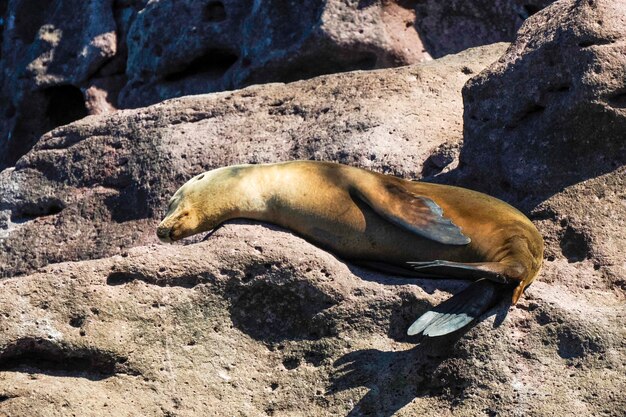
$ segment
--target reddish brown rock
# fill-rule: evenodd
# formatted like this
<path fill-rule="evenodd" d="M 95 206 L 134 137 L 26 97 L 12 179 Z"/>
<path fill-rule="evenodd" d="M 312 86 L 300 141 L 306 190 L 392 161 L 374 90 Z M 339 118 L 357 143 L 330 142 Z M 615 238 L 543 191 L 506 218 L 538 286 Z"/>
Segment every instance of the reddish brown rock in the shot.
<path fill-rule="evenodd" d="M 424 60 L 422 46 L 414 27 L 405 23 L 414 21 L 414 13 L 393 3 L 387 5 L 337 1 L 313 1 L 301 3 L 296 7 L 280 0 L 261 2 L 243 1 L 224 3 L 217 1 L 206 2 L 186 1 L 177 3 L 165 2 L 148 3 L 130 27 L 128 42 L 128 83 L 122 92 L 121 103 L 123 107 L 135 107 L 153 103 L 168 98 L 195 93 L 228 90 L 256 83 L 299 80 L 322 74 L 359 69 L 371 69 L 403 65 Z"/>
<path fill-rule="evenodd" d="M 358 69 L 380 68 L 415 63 L 425 59 L 419 38 L 413 27 L 404 23 L 414 20 L 413 10 L 394 4 L 361 6 L 355 3 L 313 1 L 303 3 L 296 8 L 280 1 L 257 3 L 247 0 L 227 2 L 211 1 L 146 2 L 142 1 L 26 1 L 18 0 L 1 13 L 7 23 L 3 32 L 1 105 L 0 110 L 7 122 L 0 132 L 0 168 L 10 166 L 33 145 L 44 132 L 91 114 L 113 111 L 117 108 L 142 107 L 170 97 L 233 89 L 260 82 L 296 80 L 322 74 Z"/>
<path fill-rule="evenodd" d="M 465 285 L 461 281 L 413 280 L 375 274 L 345 263 L 285 231 L 232 223 L 222 228 L 205 242 L 188 246 L 164 245 L 131 249 L 127 254 L 99 260 L 51 265 L 31 276 L 0 280 L 0 414 L 13 416 L 87 415 L 100 416 L 139 415 L 215 416 L 230 415 L 328 416 L 345 415 L 401 416 L 504 415 L 620 415 L 626 405 L 623 392 L 626 387 L 625 309 L 622 301 L 604 289 L 574 293 L 557 283 L 536 282 L 503 322 L 505 305 L 464 334 L 418 342 L 404 335 L 408 324 L 427 308 Z"/>
<path fill-rule="evenodd" d="M 0 66 L 0 116 L 3 120 L 0 129 L 0 169 L 11 165 L 32 146 L 43 133 L 53 128 L 81 118 L 88 114 L 83 93 L 87 80 L 98 78 L 98 71 L 119 53 L 117 40 L 116 23 L 113 11 L 113 0 L 70 1 L 19 0 L 10 3 L 3 16 L 5 21 Z"/>
<path fill-rule="evenodd" d="M 430 53 L 438 57 L 473 46 L 511 40 L 522 19 L 548 1 L 530 0 L 522 5 L 518 0 L 455 2 L 372 1 L 366 0 L 316 0 L 294 4 L 280 0 L 195 1 L 95 0 L 16 0 L 9 3 L 0 1 L 0 29 L 4 29 L 0 66 L 0 116 L 5 122 L 0 125 L 0 169 L 9 166 L 30 149 L 43 133 L 91 114 L 98 114 L 116 109 L 141 107 L 178 96 L 236 89 L 257 83 L 294 81 L 324 74 L 360 69 L 366 70 L 410 64 L 430 59 Z"/>
<path fill-rule="evenodd" d="M 626 162 L 626 7 L 623 1 L 570 1 L 558 2 L 530 18 L 521 29 L 516 40 L 504 56 L 468 83 L 464 89 L 465 114 L 464 118 L 465 142 L 460 157 L 466 173 L 494 191 L 510 191 L 529 204 L 559 191 L 564 187 L 611 172 Z M 484 181 L 495 172 L 501 173 L 500 181 Z"/>
<path fill-rule="evenodd" d="M 288 85 L 276 84 L 223 93 L 172 100 L 152 107 L 89 118 L 51 132 L 15 166 L 0 173 L 0 266 L 4 275 L 31 274 L 0 280 L 0 413 L 12 416 L 89 415 L 415 416 L 498 415 L 527 416 L 596 415 L 621 416 L 626 408 L 625 292 L 626 218 L 623 149 L 624 115 L 620 103 L 624 78 L 621 3 L 560 1 L 527 22 L 518 41 L 500 61 L 474 79 L 465 91 L 465 143 L 461 149 L 461 107 L 459 89 L 466 79 L 500 56 L 502 46 L 476 50 L 414 67 L 322 77 Z M 488 190 L 522 208 L 536 223 L 547 243 L 544 269 L 517 306 L 499 305 L 467 331 L 441 339 L 414 340 L 404 334 L 413 319 L 466 284 L 449 280 L 410 280 L 381 275 L 347 264 L 288 232 L 261 225 L 227 224 L 203 243 L 125 248 L 154 242 L 154 227 L 171 192 L 190 176 L 215 165 L 297 158 L 334 160 L 412 178 L 427 176 L 434 180 Z M 569 89 L 549 90 L 566 76 L 571 83 Z M 104 259 L 48 265 L 33 273 L 46 263 L 99 257 Z M 520 118 L 534 100 L 545 107 Z M 540 69 L 554 60 L 550 71 Z M 463 159 L 456 169 L 459 148 Z"/>
<path fill-rule="evenodd" d="M 414 1 L 415 13 L 415 26 L 424 44 L 425 50 L 433 57 L 437 58 L 448 54 L 455 53 L 474 46 L 496 42 L 513 40 L 519 28 L 527 18 L 555 1 L 552 0 L 421 0 Z"/>

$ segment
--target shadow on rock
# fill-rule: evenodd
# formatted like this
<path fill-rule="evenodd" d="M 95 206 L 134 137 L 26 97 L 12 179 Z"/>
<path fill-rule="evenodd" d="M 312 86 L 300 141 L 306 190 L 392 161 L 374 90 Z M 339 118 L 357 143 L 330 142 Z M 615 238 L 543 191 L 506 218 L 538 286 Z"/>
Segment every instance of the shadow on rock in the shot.
<path fill-rule="evenodd" d="M 431 310 L 436 311 L 441 304 L 433 305 L 428 300 L 418 298 L 410 291 L 399 292 L 400 303 L 391 303 L 376 307 L 388 309 L 389 315 L 388 319 L 389 323 L 388 337 L 399 342 L 409 342 L 414 341 L 415 337 L 407 336 L 407 330 L 412 323 L 423 314 Z M 353 274 L 364 280 L 386 285 L 416 285 L 431 296 L 436 291 L 445 291 L 453 294 L 446 301 L 461 297 L 463 292 L 469 289 L 471 281 L 458 279 L 416 278 L 383 275 L 369 270 L 354 266 L 348 265 Z M 495 315 L 494 327 L 499 327 L 507 316 L 512 301 L 512 289 L 508 286 L 495 284 L 496 290 L 488 307 L 477 317 L 472 314 L 476 319 L 463 328 L 470 329 L 490 316 Z"/>
<path fill-rule="evenodd" d="M 376 270 L 371 268 L 354 265 L 338 258 L 340 261 L 344 262 L 351 272 L 354 275 L 365 281 L 375 282 L 379 284 L 388 285 L 415 285 L 419 287 L 428 294 L 432 294 L 437 290 L 449 292 L 455 292 L 459 291 L 466 286 L 469 281 L 461 279 L 447 278 L 428 278 L 413 276 L 410 275 L 411 271 L 403 272 L 398 266 L 396 275 L 391 275 L 390 272 Z M 394 268 L 390 264 L 388 268 Z"/>
<path fill-rule="evenodd" d="M 534 16 L 519 30 L 516 40 L 506 53 L 489 68 L 469 80 L 462 90 L 464 109 L 464 133 L 459 165 L 461 185 L 494 195 L 528 212 L 552 196 L 571 186 L 606 174 L 617 175 L 626 163 L 626 143 L 623 136 L 626 130 L 625 97 L 626 60 L 623 51 L 623 40 L 626 36 L 623 21 L 626 14 L 611 1 L 581 2 L 572 1 L 558 1 Z"/>
<path fill-rule="evenodd" d="M 305 279 L 298 279 L 294 272 L 274 263 L 247 265 L 242 279 L 232 278 L 228 285 L 227 296 L 231 304 L 230 309 L 231 319 L 235 327 L 255 339 L 271 343 L 286 340 L 315 340 L 325 337 L 335 335 L 337 331 L 332 318 L 327 309 L 340 302 L 342 297 L 324 291 Z"/>
<path fill-rule="evenodd" d="M 328 390 L 328 394 L 359 387 L 367 387 L 369 390 L 347 415 L 348 417 L 361 416 L 391 416 L 408 404 L 415 398 L 441 395 L 446 387 L 451 384 L 459 387 L 451 387 L 451 391 L 462 391 L 465 385 L 463 381 L 452 378 L 445 378 L 444 374 L 440 375 L 437 371 L 443 361 L 449 358 L 455 343 L 466 331 L 461 331 L 439 338 L 426 338 L 417 346 L 408 350 L 395 352 L 391 351 L 387 352 L 371 349 L 356 351 L 345 355 L 335 362 L 336 373 L 331 377 L 331 384 Z"/>
<path fill-rule="evenodd" d="M 31 374 L 44 374 L 54 376 L 78 378 L 84 378 L 94 381 L 102 380 L 118 374 L 139 375 L 137 371 L 128 365 L 127 358 L 108 351 L 103 351 L 96 348 L 79 347 L 40 338 L 26 337 L 14 341 L 3 347 L 0 351 L 0 371 L 20 372 Z"/>

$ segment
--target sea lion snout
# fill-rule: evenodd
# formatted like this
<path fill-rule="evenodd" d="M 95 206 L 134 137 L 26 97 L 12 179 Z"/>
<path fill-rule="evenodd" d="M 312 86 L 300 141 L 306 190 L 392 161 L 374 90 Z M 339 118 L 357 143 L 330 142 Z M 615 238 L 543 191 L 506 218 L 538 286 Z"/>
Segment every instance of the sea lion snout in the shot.
<path fill-rule="evenodd" d="M 162 221 L 157 228 L 157 235 L 162 242 L 167 243 L 171 243 L 200 232 L 204 231 L 198 215 L 194 210 L 177 208 L 173 213 L 166 216 Z"/>
<path fill-rule="evenodd" d="M 172 241 L 170 234 L 171 232 L 171 228 L 163 225 L 163 222 L 158 226 L 157 231 L 157 235 L 160 241 L 166 243 L 171 243 Z"/>

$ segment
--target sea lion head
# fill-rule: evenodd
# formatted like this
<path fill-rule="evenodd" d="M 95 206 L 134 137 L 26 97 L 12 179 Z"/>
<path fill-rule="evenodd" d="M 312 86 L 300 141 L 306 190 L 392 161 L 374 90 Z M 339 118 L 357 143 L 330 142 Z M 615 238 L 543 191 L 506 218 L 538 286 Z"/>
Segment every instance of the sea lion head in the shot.
<path fill-rule="evenodd" d="M 237 200 L 232 197 L 237 195 L 236 190 L 240 167 L 234 166 L 215 169 L 196 176 L 179 188 L 169 201 L 168 211 L 157 229 L 157 235 L 162 242 L 171 242 L 213 229 L 221 223 L 233 217 L 238 210 Z"/>

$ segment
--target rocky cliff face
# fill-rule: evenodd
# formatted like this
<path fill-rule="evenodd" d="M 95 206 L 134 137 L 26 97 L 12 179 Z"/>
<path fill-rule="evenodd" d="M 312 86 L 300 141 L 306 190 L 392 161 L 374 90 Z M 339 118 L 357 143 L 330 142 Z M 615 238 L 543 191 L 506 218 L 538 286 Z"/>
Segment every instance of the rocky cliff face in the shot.
<path fill-rule="evenodd" d="M 0 53 L 0 112 L 7 121 L 0 127 L 0 169 L 10 166 L 33 146 L 43 133 L 91 114 L 110 113 L 116 109 L 142 107 L 171 97 L 235 89 L 256 83 L 293 81 L 325 74 L 360 69 L 368 70 L 416 63 L 475 46 L 510 40 L 523 20 L 553 0 L 520 0 L 449 2 L 444 6 L 439 2 L 340 0 L 313 0 L 296 4 L 278 0 L 195 1 L 95 0 L 82 1 L 66 0 L 1 0 L 0 5 L 0 29 L 3 41 Z"/>
<path fill-rule="evenodd" d="M 526 20 L 512 45 L 498 44 L 403 68 L 329 75 L 289 84 L 266 84 L 236 91 L 178 98 L 148 107 L 90 116 L 45 134 L 15 165 L 0 172 L 0 375 L 0 416 L 112 415 L 187 416 L 207 415 L 298 416 L 604 415 L 621 416 L 626 408 L 626 301 L 626 225 L 624 149 L 626 115 L 620 101 L 626 87 L 625 2 L 565 0 L 556 3 Z M 502 302 L 465 331 L 438 339 L 417 339 L 406 336 L 406 328 L 416 317 L 467 284 L 451 280 L 412 280 L 380 274 L 351 265 L 272 225 L 231 222 L 200 243 L 200 238 L 174 245 L 158 245 L 154 231 L 171 193 L 192 175 L 220 165 L 309 158 L 342 162 L 408 178 L 468 186 L 497 195 L 526 211 L 546 239 L 544 270 L 516 307 Z M 164 13 L 165 3 L 114 2 L 127 12 L 114 15 L 114 21 L 134 22 Z M 204 17 L 218 24 L 236 16 L 227 3 L 207 2 Z M 357 10 L 403 6 L 373 3 L 359 2 Z M 148 26 L 139 32 L 139 44 L 157 33 Z M 529 13 L 543 5 L 514 3 Z M 83 2 L 96 15 L 103 3 Z M 414 9 L 418 14 L 434 2 L 418 2 Z M 438 44 L 441 51 L 463 46 Z M 86 53 L 97 62 L 103 52 Z M 514 6 L 496 2 L 502 11 Z M 423 15 L 421 25 L 434 24 Z"/>

